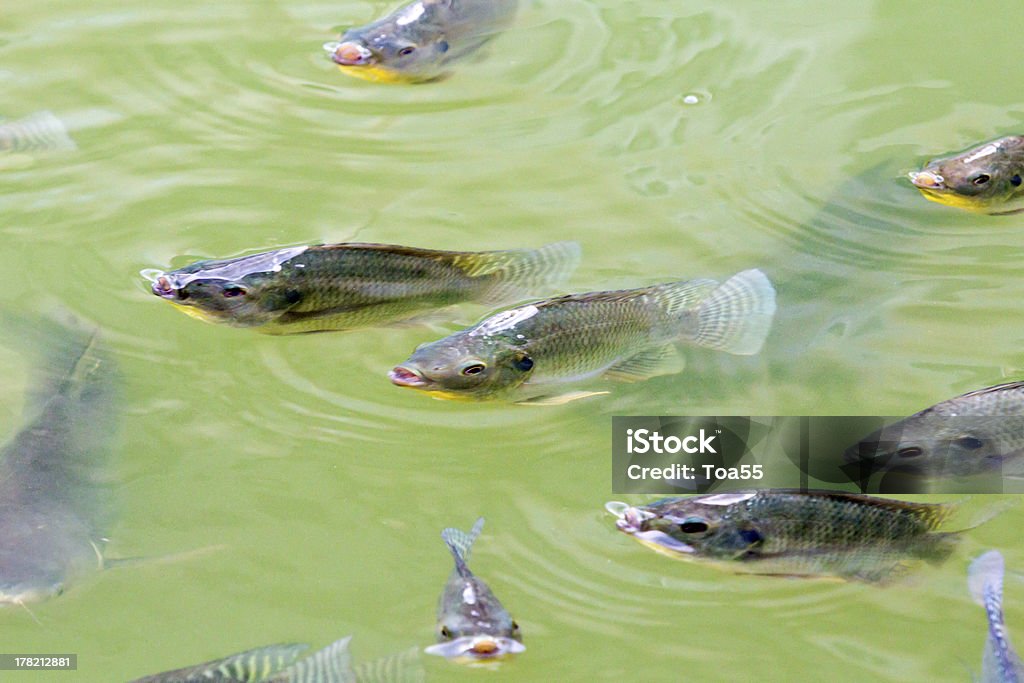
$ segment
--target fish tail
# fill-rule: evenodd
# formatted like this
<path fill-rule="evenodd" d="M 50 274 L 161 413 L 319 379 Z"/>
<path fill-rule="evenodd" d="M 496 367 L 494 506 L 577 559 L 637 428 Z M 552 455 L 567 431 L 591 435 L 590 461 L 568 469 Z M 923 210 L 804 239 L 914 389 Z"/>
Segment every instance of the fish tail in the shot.
<path fill-rule="evenodd" d="M 348 649 L 351 635 L 338 640 L 306 657 L 277 672 L 273 680 L 291 683 L 326 683 L 334 681 L 348 681 L 357 680 L 353 675 L 350 655 Z M 266 680 L 262 676 L 253 680 Z"/>
<path fill-rule="evenodd" d="M 64 124 L 50 111 L 40 111 L 18 120 L 0 125 L 0 150 L 19 152 L 42 151 L 72 151 L 78 148 L 70 137 Z"/>
<path fill-rule="evenodd" d="M 457 569 L 462 576 L 468 572 L 468 559 L 473 544 L 481 532 L 484 524 L 484 518 L 480 517 L 468 533 L 456 528 L 447 528 L 442 531 L 441 536 L 449 548 L 455 560 Z"/>
<path fill-rule="evenodd" d="M 710 293 L 698 308 L 696 330 L 692 338 L 698 345 L 740 355 L 753 355 L 760 351 L 769 332 L 776 308 L 776 295 L 774 287 L 762 271 L 753 268 L 733 276 Z"/>
<path fill-rule="evenodd" d="M 355 676 L 353 680 L 359 683 L 421 683 L 425 681 L 426 673 L 422 665 L 419 661 L 419 648 L 411 648 L 411 649 L 377 660 L 360 664 L 355 669 Z"/>
<path fill-rule="evenodd" d="M 512 250 L 459 255 L 454 264 L 471 277 L 486 277 L 490 284 L 479 297 L 480 303 L 495 304 L 516 301 L 536 296 L 539 292 L 561 286 L 578 265 L 581 258 L 581 247 L 576 241 L 566 241 L 546 245 L 537 249 Z"/>
<path fill-rule="evenodd" d="M 986 605 L 986 594 L 993 595 L 1001 599 L 1004 570 L 1004 559 L 999 551 L 991 550 L 972 560 L 968 570 L 968 590 L 973 600 L 978 604 L 984 606 Z"/>

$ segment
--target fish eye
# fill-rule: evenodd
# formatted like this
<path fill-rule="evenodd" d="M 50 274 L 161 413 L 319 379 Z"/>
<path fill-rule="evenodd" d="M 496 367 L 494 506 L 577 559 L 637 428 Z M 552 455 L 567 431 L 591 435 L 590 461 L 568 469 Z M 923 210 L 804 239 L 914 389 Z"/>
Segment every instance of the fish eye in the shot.
<path fill-rule="evenodd" d="M 991 176 L 985 173 L 981 173 L 971 179 L 971 181 L 974 185 L 979 186 L 983 185 L 987 183 L 991 180 Z"/>
<path fill-rule="evenodd" d="M 984 446 L 984 442 L 980 439 L 969 436 L 961 437 L 954 440 L 954 444 L 962 448 L 969 450 L 976 450 Z"/>
<path fill-rule="evenodd" d="M 1020 186 L 1022 182 L 1022 177 L 1018 174 L 1011 177 L 1010 182 L 1014 187 Z"/>
<path fill-rule="evenodd" d="M 679 530 L 686 534 L 696 534 L 705 533 L 709 527 L 705 520 L 698 517 L 690 517 L 679 524 Z"/>
<path fill-rule="evenodd" d="M 242 296 L 246 294 L 245 288 L 238 286 L 227 286 L 222 291 L 222 295 L 227 298 Z"/>
<path fill-rule="evenodd" d="M 519 631 L 520 629 L 519 625 L 513 620 L 511 625 L 514 632 L 515 631 Z"/>
<path fill-rule="evenodd" d="M 919 447 L 914 446 L 901 449 L 897 451 L 896 455 L 901 458 L 910 458 L 917 457 L 923 454 L 923 450 Z"/>
<path fill-rule="evenodd" d="M 466 365 L 459 371 L 464 376 L 471 376 L 480 374 L 487 368 L 483 363 L 475 362 Z"/>
<path fill-rule="evenodd" d="M 444 626 L 442 626 L 441 631 L 441 636 L 446 639 L 451 639 L 452 635 L 448 628 Z"/>
<path fill-rule="evenodd" d="M 413 53 L 417 49 L 413 46 L 408 46 L 401 49 L 398 53 L 401 56 L 406 56 Z"/>
<path fill-rule="evenodd" d="M 524 356 L 515 360 L 513 364 L 515 368 L 521 371 L 526 372 L 530 370 L 534 367 L 534 361 L 528 355 L 524 355 Z"/>

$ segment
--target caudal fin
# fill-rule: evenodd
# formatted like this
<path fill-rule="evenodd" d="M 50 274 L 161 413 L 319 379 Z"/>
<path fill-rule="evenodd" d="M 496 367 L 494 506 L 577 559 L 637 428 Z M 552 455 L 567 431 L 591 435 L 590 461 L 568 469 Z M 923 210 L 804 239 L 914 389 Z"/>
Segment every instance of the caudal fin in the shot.
<path fill-rule="evenodd" d="M 733 276 L 710 293 L 697 310 L 697 328 L 692 340 L 698 345 L 740 355 L 753 355 L 760 351 L 770 330 L 776 308 L 776 295 L 774 287 L 762 271 L 753 268 Z"/>
<path fill-rule="evenodd" d="M 460 575 L 465 575 L 468 571 L 467 565 L 470 552 L 473 544 L 481 532 L 484 524 L 484 518 L 480 517 L 468 533 L 456 528 L 447 528 L 442 531 L 441 536 L 449 548 L 455 560 L 456 568 Z"/>
<path fill-rule="evenodd" d="M 481 303 L 492 304 L 507 303 L 536 297 L 563 284 L 579 264 L 581 257 L 581 246 L 572 240 L 550 244 L 536 249 L 509 250 L 460 255 L 455 264 L 472 277 L 487 278 L 491 283 L 478 298 Z"/>
<path fill-rule="evenodd" d="M 56 151 L 70 151 L 78 149 L 68 134 L 66 127 L 51 111 L 40 111 L 20 119 L 5 123 L 0 123 L 0 151 L 21 152 Z"/>
<path fill-rule="evenodd" d="M 991 592 L 1001 596 L 1004 571 L 1004 559 L 999 551 L 993 550 L 983 554 L 972 561 L 968 570 L 968 590 L 973 600 L 980 605 L 984 606 L 986 601 L 985 594 Z"/>

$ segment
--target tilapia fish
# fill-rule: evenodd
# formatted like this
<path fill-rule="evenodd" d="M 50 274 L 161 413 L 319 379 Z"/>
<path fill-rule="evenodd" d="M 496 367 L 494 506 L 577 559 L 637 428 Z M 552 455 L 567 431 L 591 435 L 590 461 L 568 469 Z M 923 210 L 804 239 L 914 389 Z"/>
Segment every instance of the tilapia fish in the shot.
<path fill-rule="evenodd" d="M 757 354 L 768 334 L 775 310 L 775 290 L 761 270 L 747 270 L 721 283 L 706 279 L 663 284 L 638 289 L 576 294 L 545 300 L 493 315 L 471 328 L 418 348 L 410 358 L 392 370 L 389 377 L 395 385 L 426 391 L 439 398 L 483 399 L 509 398 L 522 401 L 555 403 L 581 396 L 586 392 L 562 393 L 558 385 L 600 377 L 631 382 L 681 371 L 684 362 L 676 346 L 678 342 L 744 355 Z"/>
<path fill-rule="evenodd" d="M 892 500 L 856 494 L 780 489 L 759 490 L 664 499 L 646 505 L 634 506 L 616 502 L 607 503 L 606 509 L 618 517 L 617 527 L 653 549 L 672 557 L 712 563 L 736 572 L 798 576 L 831 576 L 879 583 L 901 572 L 913 559 L 939 563 L 948 557 L 956 545 L 956 533 L 941 530 L 952 512 L 952 506 Z"/>
<path fill-rule="evenodd" d="M 29 327 L 21 336 L 44 350 L 46 358 L 33 383 L 27 414 L 34 416 L 0 451 L 0 604 L 24 604 L 58 595 L 72 582 L 103 567 L 102 551 L 106 508 L 100 476 L 112 422 L 112 363 L 98 350 L 94 336 L 48 324 L 19 323 Z"/>
<path fill-rule="evenodd" d="M 135 679 L 132 683 L 421 683 L 425 678 L 425 673 L 417 659 L 417 651 L 413 650 L 372 662 L 353 667 L 348 647 L 351 637 L 345 637 L 303 659 L 298 658 L 309 646 L 301 644 L 283 644 L 266 646 L 200 664 Z"/>
<path fill-rule="evenodd" d="M 68 151 L 76 149 L 75 143 L 71 140 L 63 123 L 50 111 L 40 111 L 17 120 L 0 123 L 0 152 L 24 153 L 50 151 Z"/>
<path fill-rule="evenodd" d="M 942 204 L 973 211 L 998 215 L 1017 213 L 1024 210 L 1024 186 L 1021 181 L 1024 174 L 1024 136 L 1008 136 L 982 144 L 961 153 L 931 161 L 921 171 L 909 173 L 911 181 L 927 199 Z"/>
<path fill-rule="evenodd" d="M 1014 382 L 977 390 L 942 402 L 881 429 L 846 451 L 847 462 L 863 462 L 876 471 L 898 469 L 928 477 L 961 477 L 989 473 L 1017 476 L 1024 475 L 1024 382 Z"/>
<path fill-rule="evenodd" d="M 438 644 L 427 647 L 425 652 L 450 658 L 473 660 L 492 659 L 524 651 L 518 626 L 487 585 L 470 571 L 467 565 L 470 549 L 482 530 L 484 519 L 479 518 L 469 533 L 452 528 L 445 529 L 441 534 L 455 561 L 455 567 L 445 586 L 438 607 Z"/>
<path fill-rule="evenodd" d="M 988 633 L 983 654 L 981 683 L 1024 683 L 1024 665 L 1010 643 L 1003 616 L 1003 593 L 1004 559 L 999 551 L 989 551 L 975 559 L 971 564 L 968 571 L 968 590 L 973 599 L 985 609 L 988 622 Z"/>
<path fill-rule="evenodd" d="M 495 34 L 511 24 L 517 7 L 517 0 L 418 0 L 367 26 L 349 29 L 338 41 L 326 43 L 324 48 L 342 72 L 365 80 L 394 83 L 430 81 L 445 76 L 452 62 L 475 51 Z"/>
<path fill-rule="evenodd" d="M 576 242 L 561 242 L 534 249 L 476 252 L 449 252 L 390 245 L 354 243 L 291 247 L 227 260 L 201 261 L 175 271 L 150 273 L 153 293 L 199 319 L 240 327 L 253 327 L 264 333 L 285 334 L 347 329 L 408 319 L 453 304 L 465 302 L 494 303 L 526 298 L 537 290 L 559 285 L 579 263 L 580 249 Z"/>

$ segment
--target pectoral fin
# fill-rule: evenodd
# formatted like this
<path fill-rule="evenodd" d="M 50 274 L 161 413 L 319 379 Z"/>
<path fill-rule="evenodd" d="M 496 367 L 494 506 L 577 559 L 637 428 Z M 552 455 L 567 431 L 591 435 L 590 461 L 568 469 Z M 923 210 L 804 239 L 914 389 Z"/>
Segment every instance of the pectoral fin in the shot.
<path fill-rule="evenodd" d="M 685 366 L 685 360 L 673 343 L 665 346 L 647 349 L 614 365 L 602 374 L 605 378 L 618 381 L 631 382 L 639 381 L 662 375 L 675 374 L 681 372 Z"/>
<path fill-rule="evenodd" d="M 541 406 L 552 406 L 563 405 L 576 400 L 590 397 L 609 394 L 611 392 L 605 391 L 576 391 L 558 395 L 547 395 L 534 397 L 515 402 L 520 405 Z"/>

